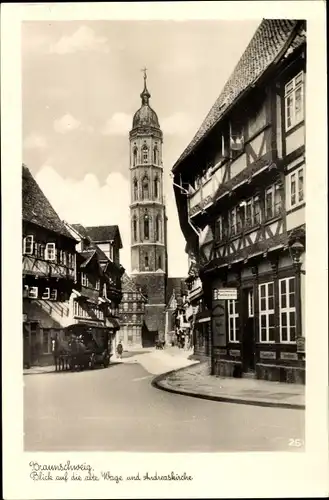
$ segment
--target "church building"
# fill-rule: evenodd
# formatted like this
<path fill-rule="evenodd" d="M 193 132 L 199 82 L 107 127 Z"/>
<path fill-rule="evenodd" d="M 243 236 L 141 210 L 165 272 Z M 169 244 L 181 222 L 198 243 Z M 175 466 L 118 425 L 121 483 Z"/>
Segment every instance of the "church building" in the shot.
<path fill-rule="evenodd" d="M 163 175 L 162 152 L 163 135 L 156 112 L 151 107 L 149 103 L 151 95 L 148 90 L 146 81 L 147 75 L 144 69 L 144 88 L 141 94 L 141 106 L 135 114 L 133 118 L 132 128 L 129 135 L 130 155 L 131 202 L 130 206 L 131 224 L 131 277 L 141 290 L 147 301 L 145 305 L 145 334 L 148 338 L 148 343 L 153 342 L 158 338 L 164 340 L 167 275 L 167 222 L 163 188 Z"/>

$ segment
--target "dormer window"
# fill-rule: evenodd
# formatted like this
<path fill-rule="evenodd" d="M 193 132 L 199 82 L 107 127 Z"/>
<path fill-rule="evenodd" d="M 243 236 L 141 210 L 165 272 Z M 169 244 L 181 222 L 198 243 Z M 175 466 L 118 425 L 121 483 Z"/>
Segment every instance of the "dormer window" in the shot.
<path fill-rule="evenodd" d="M 23 254 L 28 255 L 32 255 L 34 246 L 33 243 L 33 236 L 31 235 L 27 235 L 23 240 Z"/>

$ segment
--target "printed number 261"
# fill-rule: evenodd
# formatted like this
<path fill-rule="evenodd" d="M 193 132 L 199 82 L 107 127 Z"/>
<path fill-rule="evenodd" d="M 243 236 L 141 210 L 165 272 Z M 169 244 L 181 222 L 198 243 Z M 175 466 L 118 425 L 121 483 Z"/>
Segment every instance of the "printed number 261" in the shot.
<path fill-rule="evenodd" d="M 303 446 L 304 442 L 302 439 L 290 438 L 289 441 L 289 446 L 299 447 Z"/>

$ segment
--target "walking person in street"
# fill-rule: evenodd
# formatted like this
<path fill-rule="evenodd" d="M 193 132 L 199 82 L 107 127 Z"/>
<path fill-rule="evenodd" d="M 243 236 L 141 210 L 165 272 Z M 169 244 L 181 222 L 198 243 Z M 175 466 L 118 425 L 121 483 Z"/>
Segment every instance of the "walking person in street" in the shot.
<path fill-rule="evenodd" d="M 122 359 L 123 347 L 121 342 L 120 340 L 117 346 L 117 355 L 118 359 Z"/>

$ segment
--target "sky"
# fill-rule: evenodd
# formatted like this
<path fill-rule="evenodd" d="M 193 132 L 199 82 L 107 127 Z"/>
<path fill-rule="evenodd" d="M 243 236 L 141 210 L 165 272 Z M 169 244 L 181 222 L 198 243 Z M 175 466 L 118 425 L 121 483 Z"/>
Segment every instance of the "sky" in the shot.
<path fill-rule="evenodd" d="M 217 21 L 27 21 L 22 24 L 22 67 L 23 161 L 29 168 L 60 217 L 70 223 L 80 223 L 84 225 L 119 225 L 123 245 L 120 256 L 122 265 L 130 272 L 129 165 L 129 132 L 134 114 L 141 105 L 140 96 L 143 86 L 142 67 L 148 68 L 148 88 L 151 94 L 150 105 L 157 113 L 163 134 L 164 188 L 168 221 L 168 258 L 169 276 L 186 276 L 188 269 L 185 241 L 180 229 L 170 174 L 173 165 L 191 140 L 218 96 L 254 33 L 260 21 Z"/>

